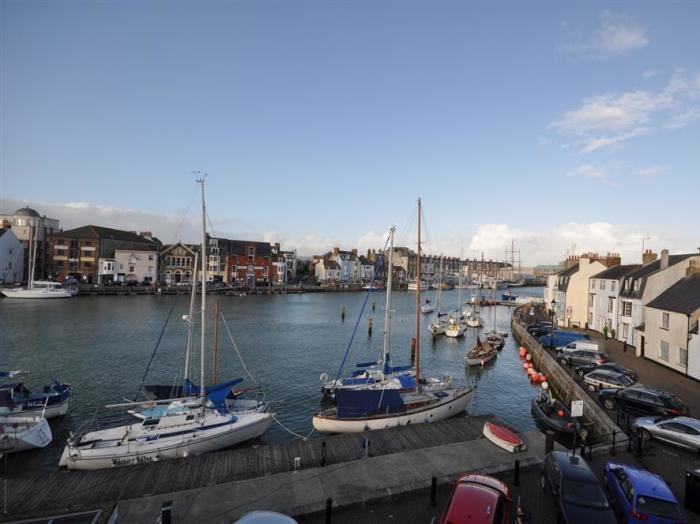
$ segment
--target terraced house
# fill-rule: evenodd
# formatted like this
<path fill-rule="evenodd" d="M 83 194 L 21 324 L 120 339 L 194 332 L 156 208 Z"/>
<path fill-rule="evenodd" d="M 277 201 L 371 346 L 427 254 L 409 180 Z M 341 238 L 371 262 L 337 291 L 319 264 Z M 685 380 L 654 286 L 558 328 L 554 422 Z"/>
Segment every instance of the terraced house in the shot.
<path fill-rule="evenodd" d="M 160 243 L 146 233 L 139 234 L 135 232 L 125 231 L 94 225 L 87 225 L 78 228 L 54 233 L 49 236 L 52 259 L 51 269 L 52 277 L 61 282 L 70 276 L 84 283 L 89 284 L 98 283 L 101 268 L 107 267 L 100 262 L 110 260 L 116 262 L 116 256 L 119 251 L 124 255 L 122 260 L 128 265 L 130 254 L 136 254 L 140 257 L 145 257 L 145 267 L 147 272 L 150 263 L 151 269 L 150 273 L 154 278 L 157 273 L 157 260 Z M 130 267 L 123 267 L 124 275 L 131 272 L 136 280 L 135 270 L 129 271 Z M 149 261 L 148 256 L 154 257 Z"/>

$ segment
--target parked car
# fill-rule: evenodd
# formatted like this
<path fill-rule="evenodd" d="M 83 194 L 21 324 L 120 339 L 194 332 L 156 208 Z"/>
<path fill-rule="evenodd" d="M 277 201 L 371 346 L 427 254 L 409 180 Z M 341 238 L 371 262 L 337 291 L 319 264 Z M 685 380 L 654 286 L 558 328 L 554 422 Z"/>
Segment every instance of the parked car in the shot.
<path fill-rule="evenodd" d="M 561 352 L 557 353 L 556 357 L 562 365 L 566 365 L 570 366 L 575 365 L 580 365 L 591 364 L 598 365 L 606 363 L 609 360 L 607 354 L 583 349 L 567 353 Z"/>
<path fill-rule="evenodd" d="M 510 524 L 510 511 L 512 500 L 508 486 L 499 480 L 485 475 L 468 474 L 460 478 L 457 482 L 440 519 L 440 524 L 458 524 L 462 523 L 479 524 Z"/>
<path fill-rule="evenodd" d="M 572 332 L 560 330 L 555 330 L 553 334 L 548 332 L 549 333 L 543 335 L 538 338 L 538 342 L 545 347 L 558 347 L 566 345 L 575 340 L 589 338 L 588 335 L 577 332 Z"/>
<path fill-rule="evenodd" d="M 688 449 L 695 452 L 700 452 L 700 420 L 688 417 L 682 417 L 668 419 L 661 417 L 641 417 L 634 420 L 632 426 L 636 432 L 640 427 L 642 431 L 642 438 L 647 439 L 654 438 L 676 446 Z"/>
<path fill-rule="evenodd" d="M 661 477 L 648 471 L 631 466 L 609 462 L 604 465 L 604 481 L 611 495 L 613 505 L 626 523 L 663 524 L 676 524 L 687 523 L 687 519 L 678 502 L 666 483 Z"/>
<path fill-rule="evenodd" d="M 614 389 L 620 389 L 630 387 L 636 382 L 626 375 L 615 371 L 602 369 L 597 369 L 585 375 L 583 381 L 588 387 L 589 391 L 594 392 L 597 390 L 605 388 Z"/>
<path fill-rule="evenodd" d="M 617 521 L 603 490 L 595 475 L 582 457 L 573 455 L 562 451 L 554 451 L 546 455 L 542 467 L 540 484 L 543 491 L 550 491 L 554 497 L 561 519 L 566 523 L 594 522 L 596 524 L 613 524 Z"/>
<path fill-rule="evenodd" d="M 605 341 L 598 340 L 594 340 L 580 339 L 571 342 L 563 346 L 557 347 L 555 351 L 570 352 L 582 349 L 589 350 L 601 353 L 605 353 L 606 346 Z"/>
<path fill-rule="evenodd" d="M 576 367 L 575 372 L 578 377 L 582 377 L 586 374 L 596 369 L 604 369 L 618 372 L 626 375 L 636 382 L 637 378 L 637 373 L 614 362 L 608 362 L 599 365 L 597 364 L 584 364 Z"/>
<path fill-rule="evenodd" d="M 599 392 L 599 400 L 603 407 L 610 410 L 619 409 L 628 413 L 669 417 L 689 414 L 688 407 L 676 396 L 664 391 L 645 388 L 637 386 L 623 389 L 604 389 Z"/>

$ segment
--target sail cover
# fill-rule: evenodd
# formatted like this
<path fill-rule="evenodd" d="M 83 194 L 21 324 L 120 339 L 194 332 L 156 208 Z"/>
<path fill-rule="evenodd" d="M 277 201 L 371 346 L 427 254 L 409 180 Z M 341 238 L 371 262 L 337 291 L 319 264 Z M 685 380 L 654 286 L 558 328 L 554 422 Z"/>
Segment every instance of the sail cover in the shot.
<path fill-rule="evenodd" d="M 359 419 L 374 415 L 399 413 L 405 410 L 403 400 L 398 390 L 389 389 L 381 390 L 354 390 L 338 389 L 336 392 L 336 399 L 338 418 L 345 419 Z"/>

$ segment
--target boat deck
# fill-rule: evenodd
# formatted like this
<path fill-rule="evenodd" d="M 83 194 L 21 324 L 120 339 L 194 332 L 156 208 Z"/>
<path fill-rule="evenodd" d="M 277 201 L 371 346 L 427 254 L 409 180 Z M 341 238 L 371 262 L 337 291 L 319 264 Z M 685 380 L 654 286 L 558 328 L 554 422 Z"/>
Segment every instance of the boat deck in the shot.
<path fill-rule="evenodd" d="M 342 434 L 274 444 L 247 445 L 197 457 L 97 471 L 70 471 L 62 470 L 38 476 L 12 478 L 8 484 L 7 503 L 8 515 L 0 515 L 0 521 L 45 514 L 100 508 L 110 511 L 117 501 L 198 488 L 294 471 L 296 457 L 301 470 L 320 467 L 324 457 L 326 466 L 350 462 L 365 457 L 367 451 L 365 443 L 369 438 L 369 454 L 373 457 L 465 442 L 481 438 L 482 427 L 487 420 L 500 423 L 496 417 L 490 416 L 456 417 L 431 424 L 423 424 L 355 434 Z"/>

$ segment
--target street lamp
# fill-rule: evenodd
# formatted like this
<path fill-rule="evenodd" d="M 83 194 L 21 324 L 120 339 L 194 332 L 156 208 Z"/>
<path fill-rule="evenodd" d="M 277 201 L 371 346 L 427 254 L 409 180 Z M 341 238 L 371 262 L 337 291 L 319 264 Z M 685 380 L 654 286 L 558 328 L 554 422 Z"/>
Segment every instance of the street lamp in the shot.
<path fill-rule="evenodd" d="M 551 304 L 552 318 L 552 326 L 550 332 L 550 346 L 554 347 L 554 332 L 556 324 L 556 307 L 557 303 L 553 298 L 550 304 Z"/>

